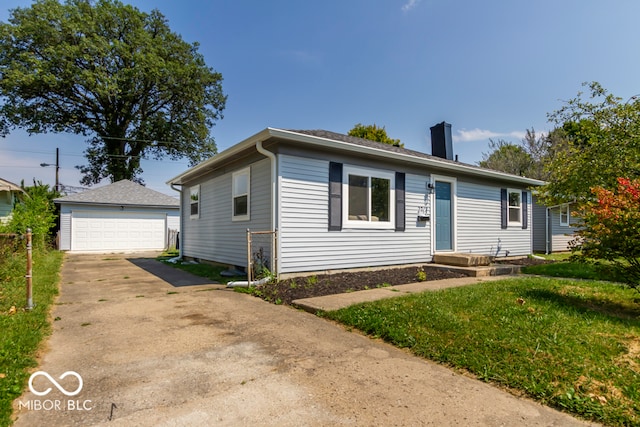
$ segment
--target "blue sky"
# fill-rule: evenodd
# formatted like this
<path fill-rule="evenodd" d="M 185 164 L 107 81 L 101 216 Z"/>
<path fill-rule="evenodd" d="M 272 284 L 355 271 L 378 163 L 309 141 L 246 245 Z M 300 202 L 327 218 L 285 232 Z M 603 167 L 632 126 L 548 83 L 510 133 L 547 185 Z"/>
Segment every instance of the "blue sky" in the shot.
<path fill-rule="evenodd" d="M 346 134 L 356 123 L 384 125 L 390 137 L 401 139 L 407 148 L 430 153 L 429 127 L 444 120 L 452 124 L 455 151 L 461 161 L 474 164 L 481 160 L 490 138 L 519 142 L 527 128 L 549 131 L 547 115 L 583 89 L 582 82 L 598 81 L 608 90 L 624 99 L 640 93 L 640 56 L 636 53 L 640 37 L 640 2 L 633 0 L 542 0 L 532 1 L 494 0 L 297 0 L 127 0 L 131 4 L 146 12 L 157 7 L 166 17 L 172 30 L 189 42 L 198 42 L 207 64 L 224 75 L 223 88 L 229 99 L 223 117 L 212 130 L 219 152 L 269 126 L 290 129 L 323 129 Z M 0 141 L 0 177 L 18 183 L 23 179 L 29 184 L 33 178 L 54 185 L 54 168 L 40 168 L 39 163 L 55 163 L 55 147 L 60 147 L 61 183 L 78 186 L 80 175 L 73 167 L 83 163 L 84 138 L 66 134 L 29 135 L 16 131 Z M 143 161 L 143 177 L 148 187 L 167 194 L 176 195 L 164 182 L 188 168 L 187 161 L 148 161 Z M 9 9 L 31 5 L 31 0 L 2 0 L 0 21 L 7 21 Z"/>

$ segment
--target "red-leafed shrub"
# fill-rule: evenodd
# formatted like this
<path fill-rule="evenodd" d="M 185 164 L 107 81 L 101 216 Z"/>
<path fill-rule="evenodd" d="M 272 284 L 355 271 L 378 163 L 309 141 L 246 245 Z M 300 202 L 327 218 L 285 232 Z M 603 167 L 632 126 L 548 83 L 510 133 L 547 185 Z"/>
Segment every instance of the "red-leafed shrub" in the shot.
<path fill-rule="evenodd" d="M 574 243 L 574 248 L 581 250 L 582 256 L 591 259 L 603 259 L 611 262 L 615 267 L 617 271 L 616 277 L 625 281 L 631 287 L 640 291 L 640 179 L 632 180 L 624 178 L 618 178 L 618 188 L 612 191 L 597 186 L 591 190 L 597 199 L 585 205 L 582 211 L 582 227 L 578 232 L 578 238 Z"/>

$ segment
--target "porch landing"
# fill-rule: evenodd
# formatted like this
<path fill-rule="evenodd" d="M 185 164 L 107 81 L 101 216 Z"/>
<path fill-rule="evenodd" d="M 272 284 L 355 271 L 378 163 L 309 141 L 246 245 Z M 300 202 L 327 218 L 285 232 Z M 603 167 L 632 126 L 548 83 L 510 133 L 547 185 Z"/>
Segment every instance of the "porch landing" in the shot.
<path fill-rule="evenodd" d="M 494 258 L 487 255 L 464 253 L 450 253 L 446 254 L 435 254 L 431 266 L 461 273 L 473 277 L 494 276 L 516 274 L 520 273 L 521 267 L 517 265 L 501 264 L 493 264 Z"/>

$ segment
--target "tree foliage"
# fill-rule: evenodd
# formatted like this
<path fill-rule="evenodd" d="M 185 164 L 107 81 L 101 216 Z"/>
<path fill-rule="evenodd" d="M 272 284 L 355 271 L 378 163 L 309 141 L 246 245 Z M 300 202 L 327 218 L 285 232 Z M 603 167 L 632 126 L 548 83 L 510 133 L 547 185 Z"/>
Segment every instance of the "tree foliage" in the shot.
<path fill-rule="evenodd" d="M 619 176 L 634 179 L 640 178 L 640 101 L 631 99 L 626 102 L 610 94 L 597 83 L 589 83 L 590 97 L 585 100 L 580 92 L 576 98 L 566 102 L 563 107 L 549 116 L 557 125 L 556 136 L 562 148 L 555 153 L 546 167 L 549 176 L 547 184 L 541 188 L 541 196 L 548 205 L 573 201 L 587 201 L 593 198 L 592 188 L 617 189 Z"/>
<path fill-rule="evenodd" d="M 596 200 L 585 203 L 581 216 L 581 227 L 577 232 L 578 237 L 573 243 L 574 249 L 580 250 L 582 258 L 611 261 L 618 269 L 618 275 L 632 287 L 640 290 L 640 179 L 632 180 L 624 178 L 617 178 L 617 189 L 611 190 L 596 186 L 592 191 Z"/>
<path fill-rule="evenodd" d="M 545 180 L 548 176 L 545 167 L 548 162 L 554 147 L 555 138 L 550 135 L 537 136 L 534 128 L 526 130 L 525 138 L 518 145 L 504 140 L 492 141 L 489 142 L 490 153 L 483 153 L 483 160 L 479 162 L 479 166 L 491 169 L 536 179 Z"/>
<path fill-rule="evenodd" d="M 483 153 L 483 160 L 478 163 L 482 167 L 509 173 L 521 176 L 527 176 L 533 162 L 531 155 L 521 146 L 510 143 L 504 140 L 500 140 L 496 141 L 490 140 L 489 147 L 492 151 L 490 154 Z"/>
<path fill-rule="evenodd" d="M 84 173 L 82 184 L 94 184 L 107 177 L 114 181 L 127 178 L 141 183 L 140 159 L 150 157 L 158 159 L 168 156 L 173 159 L 187 157 L 193 164 L 215 153 L 217 148 L 209 132 L 215 121 L 221 118 L 226 100 L 221 87 L 222 76 L 206 65 L 196 43 L 190 44 L 171 31 L 165 18 L 157 9 L 147 14 L 117 0 L 68 0 L 64 3 L 54 0 L 38 0 L 29 7 L 12 10 L 8 23 L 0 23 L 0 129 L 3 135 L 17 127 L 25 128 L 29 133 L 69 132 L 89 137 L 86 153 L 88 164 L 78 168 Z"/>
<path fill-rule="evenodd" d="M 27 229 L 31 228 L 33 235 L 33 241 L 35 245 L 42 247 L 48 242 L 51 236 L 51 230 L 55 227 L 57 215 L 53 199 L 61 195 L 47 185 L 34 181 L 34 185 L 29 187 L 22 186 L 26 194 L 21 196 L 13 208 L 11 219 L 7 224 L 3 226 L 3 232 L 14 233 L 22 235 L 26 234 Z"/>
<path fill-rule="evenodd" d="M 358 122 L 348 133 L 348 135 L 365 139 L 379 142 L 400 147 L 404 147 L 404 144 L 401 143 L 399 139 L 395 139 L 391 138 L 387 135 L 385 127 L 379 127 L 375 124 L 371 125 L 364 125 Z"/>

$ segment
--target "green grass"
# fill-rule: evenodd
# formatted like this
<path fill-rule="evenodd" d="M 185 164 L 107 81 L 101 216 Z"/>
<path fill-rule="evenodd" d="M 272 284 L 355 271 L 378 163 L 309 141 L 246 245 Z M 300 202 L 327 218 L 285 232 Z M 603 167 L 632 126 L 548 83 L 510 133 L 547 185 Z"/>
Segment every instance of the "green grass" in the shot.
<path fill-rule="evenodd" d="M 544 404 L 559 408 L 578 416 L 610 425 L 640 425 L 640 293 L 608 282 L 562 280 L 530 277 L 489 282 L 472 286 L 418 294 L 363 304 L 323 315 L 410 350 L 417 355 L 472 373 L 480 379 L 522 392 Z"/>
<path fill-rule="evenodd" d="M 523 267 L 522 273 L 557 277 L 576 278 L 594 280 L 617 281 L 622 281 L 621 277 L 617 274 L 614 268 L 610 264 L 604 263 L 588 263 L 571 261 L 566 256 L 560 259 L 555 258 L 558 262 L 547 264 L 534 265 Z"/>
<path fill-rule="evenodd" d="M 33 268 L 33 291 L 32 295 L 35 306 L 31 311 L 25 311 L 26 299 L 25 283 L 26 263 L 25 255 L 18 253 L 10 254 L 0 261 L 0 426 L 11 424 L 12 401 L 21 395 L 29 376 L 29 370 L 37 366 L 36 354 L 41 341 L 51 331 L 50 306 L 58 292 L 59 274 L 63 253 L 56 251 L 34 251 Z M 9 314 L 13 306 L 16 310 L 15 314 Z"/>

